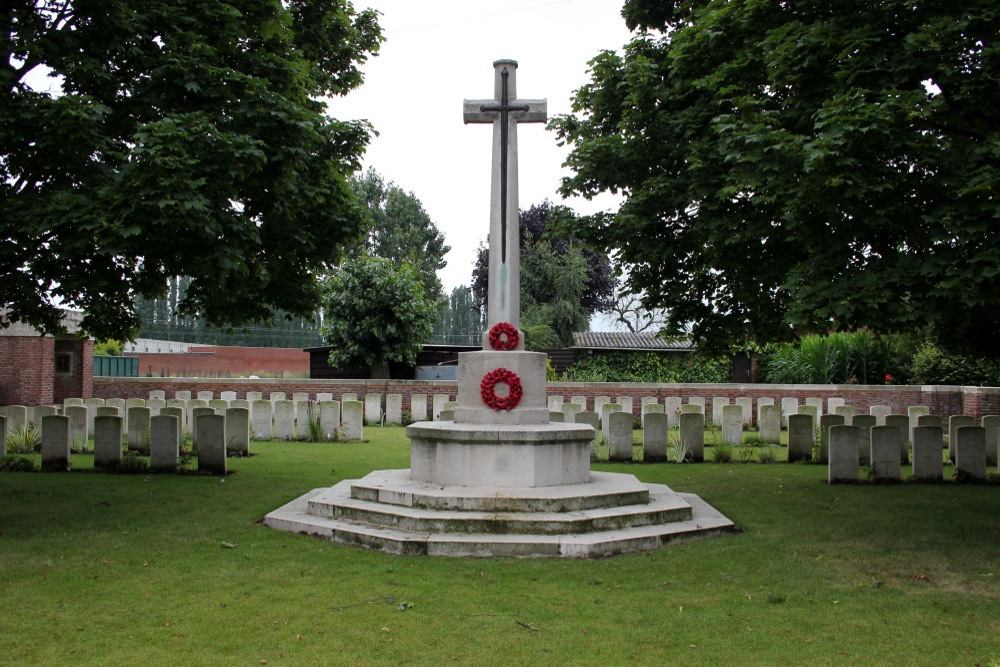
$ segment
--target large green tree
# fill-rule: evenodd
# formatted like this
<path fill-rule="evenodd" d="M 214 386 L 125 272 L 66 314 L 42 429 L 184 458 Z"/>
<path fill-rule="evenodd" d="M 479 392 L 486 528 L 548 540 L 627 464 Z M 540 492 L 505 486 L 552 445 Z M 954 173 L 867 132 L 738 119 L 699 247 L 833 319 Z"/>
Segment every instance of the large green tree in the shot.
<path fill-rule="evenodd" d="M 332 349 L 328 360 L 331 366 L 343 368 L 369 367 L 372 378 L 389 378 L 389 362 L 413 365 L 424 342 L 430 337 L 438 309 L 437 301 L 427 298 L 419 272 L 409 264 L 400 265 L 389 259 L 363 255 L 344 262 L 327 278 L 323 334 Z"/>
<path fill-rule="evenodd" d="M 162 297 L 171 276 L 191 277 L 178 309 L 215 326 L 265 320 L 279 310 L 308 316 L 319 301 L 316 276 L 338 260 L 342 246 L 363 234 L 365 217 L 346 181 L 357 168 L 369 134 L 368 124 L 328 118 L 321 97 L 345 94 L 363 81 L 357 66 L 378 49 L 381 37 L 374 10 L 356 12 L 348 1 L 248 0 L 233 2 L 190 0 L 11 0 L 0 13 L 4 28 L 0 57 L 0 293 L 1 325 L 20 319 L 48 331 L 59 331 L 59 306 L 84 309 L 83 329 L 98 338 L 121 337 L 137 330 L 136 296 Z M 36 83 L 47 72 L 56 93 Z"/>
<path fill-rule="evenodd" d="M 577 215 L 568 208 L 545 201 L 520 211 L 519 220 L 521 275 L 521 306 L 522 328 L 546 327 L 549 331 L 549 346 L 571 345 L 573 332 L 587 330 L 590 316 L 597 312 L 608 312 L 614 304 L 615 279 L 612 266 L 606 254 L 591 250 L 572 238 L 578 219 Z M 472 291 L 483 313 L 487 312 L 488 286 L 488 248 L 481 246 L 472 272 Z"/>
<path fill-rule="evenodd" d="M 451 248 L 444 243 L 444 237 L 424 209 L 420 200 L 411 192 L 407 192 L 393 182 L 388 182 L 371 167 L 361 176 L 353 177 L 350 182 L 352 189 L 360 203 L 366 207 L 371 217 L 371 227 L 362 242 L 365 252 L 372 256 L 389 259 L 400 265 L 406 262 L 420 273 L 427 297 L 443 303 L 444 295 L 437 271 L 445 267 L 444 257 Z"/>
<path fill-rule="evenodd" d="M 738 341 L 787 339 L 802 333 L 868 327 L 876 331 L 904 331 L 929 324 L 948 344 L 996 355 L 1000 349 L 1000 206 L 1000 114 L 1000 15 L 993 0 L 766 2 L 750 0 L 628 0 L 622 14 L 637 35 L 621 55 L 604 51 L 591 62 L 592 81 L 576 92 L 573 114 L 552 121 L 559 137 L 573 147 L 567 163 L 576 173 L 564 183 L 564 194 L 623 193 L 626 199 L 615 215 L 597 216 L 580 224 L 578 234 L 601 247 L 617 249 L 630 270 L 629 288 L 646 294 L 647 307 L 669 309 L 671 328 L 678 331 L 689 322 L 701 347 L 721 348 Z"/>

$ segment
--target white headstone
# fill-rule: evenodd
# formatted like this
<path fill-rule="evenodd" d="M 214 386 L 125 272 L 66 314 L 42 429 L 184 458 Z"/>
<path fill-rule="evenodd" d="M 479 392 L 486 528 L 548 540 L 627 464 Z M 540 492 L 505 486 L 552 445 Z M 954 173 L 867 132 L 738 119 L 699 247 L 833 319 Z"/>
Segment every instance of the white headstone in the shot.
<path fill-rule="evenodd" d="M 227 475 L 227 443 L 229 439 L 229 417 L 220 415 L 207 415 L 198 419 L 196 428 L 198 444 L 198 470 L 217 475 Z M 248 413 L 245 409 L 235 408 L 240 411 Z"/>
<path fill-rule="evenodd" d="M 366 393 L 364 400 L 364 415 L 365 421 L 369 424 L 379 424 L 382 420 L 382 395 L 377 393 Z"/>
<path fill-rule="evenodd" d="M 386 424 L 400 425 L 403 423 L 402 410 L 403 399 L 402 394 L 396 393 L 388 393 L 386 396 Z"/>
<path fill-rule="evenodd" d="M 410 395 L 410 408 L 411 418 L 416 422 L 426 421 L 428 417 L 427 410 L 427 395 L 424 393 L 416 393 Z"/>
<path fill-rule="evenodd" d="M 151 418 L 150 461 L 150 469 L 159 472 L 177 472 L 181 435 L 180 420 L 174 416 L 164 415 L 161 410 L 161 415 Z"/>
<path fill-rule="evenodd" d="M 319 406 L 320 410 L 320 423 L 324 436 L 329 439 L 340 438 L 341 420 L 341 405 L 339 401 L 331 400 L 320 402 Z"/>
<path fill-rule="evenodd" d="M 122 457 L 122 435 L 123 423 L 121 418 L 108 416 L 95 417 L 94 452 L 94 468 L 112 468 L 120 462 Z M 131 408 L 135 410 L 148 410 L 148 408 Z"/>
<path fill-rule="evenodd" d="M 273 402 L 274 439 L 286 441 L 294 438 L 295 403 L 289 400 L 278 400 Z"/>
<path fill-rule="evenodd" d="M 797 397 L 784 397 L 781 399 L 782 421 L 782 426 L 786 428 L 788 427 L 788 416 L 798 413 L 799 402 Z"/>
<path fill-rule="evenodd" d="M 50 415 L 42 418 L 41 453 L 41 466 L 43 470 L 56 471 L 66 471 L 70 469 L 70 445 L 69 418 L 61 415 Z"/>
<path fill-rule="evenodd" d="M 359 401 L 344 401 L 342 404 L 342 418 L 343 422 L 342 431 L 342 440 L 359 440 L 363 438 L 363 404 Z"/>
<path fill-rule="evenodd" d="M 244 408 L 227 408 L 224 415 L 224 432 L 225 438 L 223 442 L 221 456 L 225 458 L 227 450 L 238 452 L 243 455 L 250 455 L 250 419 L 249 410 Z M 199 436 L 199 469 L 201 469 L 200 457 L 202 452 L 203 444 Z M 215 461 L 211 464 L 217 468 L 219 463 Z M 225 467 L 222 466 L 221 474 L 225 474 Z"/>
<path fill-rule="evenodd" d="M 449 400 L 449 394 L 442 394 L 438 393 L 433 395 L 432 400 L 432 406 L 433 420 L 436 421 L 440 420 L 440 413 L 445 409 L 445 405 Z"/>
<path fill-rule="evenodd" d="M 252 428 L 254 440 L 271 440 L 273 436 L 272 431 L 272 403 L 268 400 L 257 400 L 252 403 L 253 407 L 252 418 Z"/>

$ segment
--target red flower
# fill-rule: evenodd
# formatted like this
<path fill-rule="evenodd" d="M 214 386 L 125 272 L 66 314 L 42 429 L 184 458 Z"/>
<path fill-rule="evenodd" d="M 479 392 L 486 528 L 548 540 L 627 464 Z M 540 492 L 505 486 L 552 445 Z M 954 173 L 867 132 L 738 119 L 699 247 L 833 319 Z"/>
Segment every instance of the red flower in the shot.
<path fill-rule="evenodd" d="M 886 374 L 885 377 L 885 381 L 887 384 L 891 384 L 893 382 L 894 378 L 891 374 Z"/>
<path fill-rule="evenodd" d="M 492 327 L 489 332 L 489 340 L 491 348 L 498 351 L 507 351 L 515 349 L 519 342 L 519 334 L 517 329 L 509 323 L 503 322 L 499 322 Z"/>
<path fill-rule="evenodd" d="M 505 368 L 497 368 L 485 375 L 481 382 L 481 398 L 486 405 L 494 410 L 510 410 L 516 407 L 523 396 L 521 381 L 517 374 Z M 508 392 L 506 396 L 501 397 L 496 394 L 495 389 L 497 384 L 507 384 Z"/>

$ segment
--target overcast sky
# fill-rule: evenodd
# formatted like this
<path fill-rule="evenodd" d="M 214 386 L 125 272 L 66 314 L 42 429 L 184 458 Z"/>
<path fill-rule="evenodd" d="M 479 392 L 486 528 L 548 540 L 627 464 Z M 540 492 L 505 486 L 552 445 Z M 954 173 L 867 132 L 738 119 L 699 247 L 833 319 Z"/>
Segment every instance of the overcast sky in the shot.
<path fill-rule="evenodd" d="M 345 97 L 331 101 L 328 113 L 339 119 L 365 118 L 380 132 L 371 142 L 364 164 L 418 197 L 451 248 L 445 269 L 439 274 L 446 290 L 469 283 L 477 246 L 486 240 L 489 225 L 491 149 L 491 125 L 462 124 L 462 99 L 492 98 L 495 59 L 517 60 L 517 93 L 522 98 L 547 98 L 549 117 L 570 112 L 571 93 L 589 80 L 587 62 L 604 49 L 620 49 L 631 37 L 620 15 L 622 0 L 511 0 L 505 3 L 482 3 L 465 0 L 355 0 L 355 8 L 372 7 L 382 13 L 380 20 L 386 38 L 379 55 L 364 65 L 365 84 Z M 544 124 L 524 124 L 518 128 L 521 209 L 546 200 L 561 202 L 557 192 L 568 150 L 557 146 L 555 134 L 544 129 Z M 611 197 L 599 201 L 573 200 L 562 202 L 583 214 L 615 206 Z"/>

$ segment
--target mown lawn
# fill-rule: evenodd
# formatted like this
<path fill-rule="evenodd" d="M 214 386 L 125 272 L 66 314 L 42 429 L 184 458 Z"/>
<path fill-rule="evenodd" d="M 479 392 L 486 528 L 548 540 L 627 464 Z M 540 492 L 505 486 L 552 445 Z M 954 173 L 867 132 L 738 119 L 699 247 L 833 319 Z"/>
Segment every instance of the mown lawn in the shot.
<path fill-rule="evenodd" d="M 598 560 L 443 559 L 390 556 L 267 529 L 257 523 L 264 514 L 310 489 L 379 469 L 408 467 L 408 444 L 402 428 L 367 428 L 368 443 L 255 443 L 251 459 L 232 459 L 226 479 L 188 475 L 112 475 L 90 471 L 90 456 L 74 456 L 74 472 L 60 474 L 0 473 L 0 665 L 303 665 L 326 664 L 601 665 L 644 664 L 767 665 L 1000 665 L 1000 485 L 917 484 L 827 486 L 823 466 L 778 464 L 596 464 L 700 495 L 740 525 L 742 534 L 645 553 Z"/>

